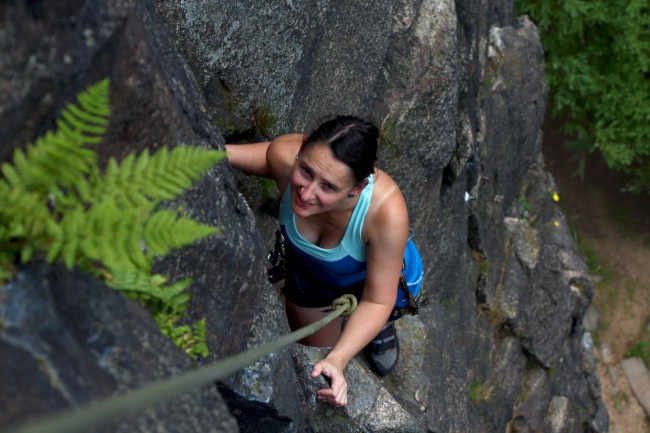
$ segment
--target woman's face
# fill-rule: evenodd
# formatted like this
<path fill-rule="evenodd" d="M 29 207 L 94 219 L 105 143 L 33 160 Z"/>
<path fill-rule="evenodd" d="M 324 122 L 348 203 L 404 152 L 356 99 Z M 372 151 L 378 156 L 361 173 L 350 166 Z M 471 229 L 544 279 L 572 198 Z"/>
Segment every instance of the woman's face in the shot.
<path fill-rule="evenodd" d="M 303 150 L 295 164 L 291 178 L 292 208 L 296 215 L 303 217 L 338 209 L 345 201 L 350 193 L 358 193 L 351 169 L 343 163 L 335 159 L 330 149 L 326 144 L 316 143 Z"/>

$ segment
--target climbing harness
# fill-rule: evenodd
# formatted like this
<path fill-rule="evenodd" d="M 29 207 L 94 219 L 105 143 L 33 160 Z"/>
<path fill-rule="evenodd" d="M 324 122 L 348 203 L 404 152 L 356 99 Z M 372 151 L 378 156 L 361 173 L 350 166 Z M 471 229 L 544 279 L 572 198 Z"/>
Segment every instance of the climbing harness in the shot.
<path fill-rule="evenodd" d="M 408 281 L 404 271 L 406 271 L 406 263 L 403 259 L 402 271 L 399 278 L 398 289 L 402 291 L 405 297 L 408 297 L 408 305 L 394 308 L 390 315 L 389 320 L 393 321 L 407 314 L 415 315 L 419 313 L 419 309 L 428 304 L 428 298 L 422 297 L 426 290 L 420 289 L 415 295 L 409 286 L 422 284 L 415 281 Z M 275 231 L 275 241 L 274 248 L 267 253 L 267 260 L 271 263 L 271 267 L 267 271 L 270 282 L 274 284 L 284 279 L 287 273 L 287 269 L 285 247 L 285 240 L 280 230 Z M 408 241 L 411 241 L 414 235 L 413 229 L 409 228 L 409 234 Z M 415 277 L 421 278 L 421 274 Z M 332 311 L 328 309 L 324 312 Z"/>
<path fill-rule="evenodd" d="M 403 271 L 400 275 L 398 286 L 398 290 L 400 290 L 408 296 L 408 305 L 401 307 L 395 307 L 391 313 L 389 320 L 395 320 L 407 314 L 415 315 L 420 313 L 419 312 L 420 307 L 425 307 L 428 303 L 428 298 L 423 298 L 422 296 L 425 291 L 422 288 L 415 296 L 409 288 L 404 272 Z M 403 264 L 402 271 L 406 270 L 406 265 L 404 261 Z"/>
<path fill-rule="evenodd" d="M 313 334 L 339 316 L 349 314 L 356 308 L 357 300 L 353 295 L 344 295 L 333 302 L 334 311 L 318 321 L 299 329 L 276 340 L 191 371 L 185 372 L 174 377 L 151 383 L 128 393 L 110 397 L 77 409 L 73 409 L 37 422 L 24 425 L 8 431 L 5 433 L 72 433 L 86 431 L 92 426 L 96 426 L 109 421 L 119 415 L 131 414 L 157 403 L 222 379 L 246 366 L 260 358 L 285 346 L 296 342 Z"/>

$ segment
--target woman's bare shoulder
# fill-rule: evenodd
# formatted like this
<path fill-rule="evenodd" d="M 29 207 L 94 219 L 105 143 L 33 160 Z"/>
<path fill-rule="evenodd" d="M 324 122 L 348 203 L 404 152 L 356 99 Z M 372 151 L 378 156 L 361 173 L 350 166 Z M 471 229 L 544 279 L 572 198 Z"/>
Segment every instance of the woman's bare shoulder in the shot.
<path fill-rule="evenodd" d="M 282 193 L 289 181 L 293 167 L 295 163 L 296 157 L 305 138 L 305 135 L 295 133 L 282 135 L 277 137 L 271 141 L 266 153 L 266 158 L 267 164 L 275 181 Z"/>
<path fill-rule="evenodd" d="M 293 162 L 298 154 L 300 148 L 304 140 L 305 136 L 302 134 L 286 134 L 277 137 L 270 142 L 266 157 L 269 164 L 284 165 L 288 165 L 293 166 Z"/>
<path fill-rule="evenodd" d="M 384 208 L 384 203 L 388 201 L 392 204 L 401 202 L 405 205 L 404 199 L 401 190 L 393 178 L 387 173 L 379 169 L 375 169 L 374 176 L 374 186 L 371 206 L 373 205 Z"/>
<path fill-rule="evenodd" d="M 385 172 L 376 168 L 374 176 L 374 184 L 372 197 L 367 216 L 369 224 L 367 225 L 370 230 L 364 230 L 368 235 L 385 233 L 386 230 L 403 229 L 408 230 L 409 223 L 406 203 L 398 184 Z"/>

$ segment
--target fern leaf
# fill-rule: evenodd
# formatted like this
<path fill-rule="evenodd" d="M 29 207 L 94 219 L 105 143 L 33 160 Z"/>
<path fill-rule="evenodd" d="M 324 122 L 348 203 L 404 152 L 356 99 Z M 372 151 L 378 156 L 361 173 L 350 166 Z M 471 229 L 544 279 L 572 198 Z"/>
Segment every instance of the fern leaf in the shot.
<path fill-rule="evenodd" d="M 68 269 L 72 269 L 75 263 L 77 258 L 80 254 L 79 250 L 84 227 L 84 213 L 82 208 L 78 207 L 67 211 L 61 222 L 61 227 L 64 238 L 64 242 L 62 242 L 61 257 L 64 263 Z"/>
<path fill-rule="evenodd" d="M 127 261 L 123 260 L 124 257 L 113 242 L 115 222 L 119 215 L 112 200 L 108 196 L 108 198 L 92 206 L 89 210 L 89 224 L 95 235 L 86 239 L 86 241 L 89 245 L 84 249 L 91 259 L 100 260 L 110 268 L 118 268 L 123 265 L 126 269 L 131 269 L 132 265 Z"/>
<path fill-rule="evenodd" d="M 179 280 L 168 286 L 160 286 L 160 298 L 171 306 L 178 312 L 190 298 L 189 294 L 185 293 L 185 291 L 191 284 L 193 280 L 190 278 L 184 278 L 186 279 Z"/>
<path fill-rule="evenodd" d="M 96 165 L 97 153 L 83 146 L 100 141 L 107 127 L 110 108 L 108 91 L 109 83 L 105 80 L 83 91 L 79 100 L 81 107 L 68 103 L 63 111 L 62 116 L 56 123 L 57 131 L 47 133 L 33 144 L 27 146 L 26 152 L 20 149 L 15 149 L 13 157 L 13 168 L 7 164 L 3 164 L 2 173 L 11 185 L 18 186 L 27 191 L 38 191 L 45 197 L 58 185 L 66 189 L 73 188 L 79 179 L 92 172 Z"/>
<path fill-rule="evenodd" d="M 97 178 L 93 186 L 92 196 L 96 200 L 110 197 L 115 201 L 118 208 L 126 209 L 146 206 L 149 200 L 143 192 L 140 186 L 143 182 L 140 176 L 140 172 L 134 171 L 133 167 L 135 157 L 132 153 L 119 164 L 115 158 L 110 158 L 102 177 Z"/>
<path fill-rule="evenodd" d="M 19 226 L 23 228 L 22 233 L 14 233 L 15 236 L 26 236 L 35 240 L 42 239 L 46 232 L 46 225 L 48 220 L 53 218 L 42 195 L 34 192 L 25 191 L 19 188 L 13 188 L 8 191 L 5 188 L 3 200 L 0 200 L 0 221 L 3 220 L 13 222 L 15 227 Z"/>
<path fill-rule="evenodd" d="M 92 197 L 92 189 L 88 179 L 84 177 L 78 179 L 75 185 L 75 188 L 80 200 L 87 203 Z"/>
<path fill-rule="evenodd" d="M 49 220 L 47 224 L 47 231 L 50 236 L 51 241 L 47 249 L 46 259 L 47 263 L 52 263 L 60 256 L 63 246 L 65 239 L 63 235 L 63 230 L 59 224 L 53 220 Z"/>
<path fill-rule="evenodd" d="M 180 216 L 173 212 L 166 210 L 162 210 L 155 213 L 147 222 L 144 228 L 143 235 L 147 246 L 154 255 L 164 255 L 173 249 L 188 245 L 198 240 L 213 234 L 218 233 L 219 229 L 212 226 L 199 223 L 192 219 Z"/>
<path fill-rule="evenodd" d="M 7 163 L 3 163 L 1 167 L 3 176 L 10 185 L 14 187 L 20 185 L 20 178 L 17 173 L 14 167 Z"/>
<path fill-rule="evenodd" d="M 109 270 L 109 277 L 106 283 L 115 289 L 127 292 L 136 292 L 140 298 L 153 298 L 162 301 L 165 306 L 176 312 L 184 312 L 186 304 L 190 296 L 185 291 L 193 281 L 189 278 L 180 280 L 168 286 L 162 286 L 168 279 L 158 274 L 152 276 L 148 273 L 138 270 L 127 271 L 123 269 L 117 269 L 115 270 Z"/>
<path fill-rule="evenodd" d="M 104 174 L 105 179 L 98 184 L 94 197 L 104 197 L 110 194 L 117 196 L 127 197 L 131 204 L 138 205 L 145 200 L 150 200 L 156 203 L 174 198 L 190 187 L 194 182 L 202 177 L 205 172 L 225 156 L 225 152 L 195 147 L 179 146 L 170 151 L 165 146 L 152 155 L 145 151 L 137 157 L 132 156 L 125 158 L 119 165 L 115 160 L 110 161 Z"/>
<path fill-rule="evenodd" d="M 111 196 L 95 204 L 88 211 L 86 229 L 83 247 L 83 254 L 92 259 L 101 261 L 113 270 L 123 268 L 127 270 L 138 269 L 149 272 L 153 258 L 145 255 L 140 244 L 145 220 L 151 211 L 150 204 L 143 208 L 119 209 Z"/>
<path fill-rule="evenodd" d="M 151 161 L 150 159 L 149 150 L 145 149 L 138 157 L 136 161 L 136 163 L 134 167 L 134 172 L 137 176 L 138 173 L 145 173 Z"/>
<path fill-rule="evenodd" d="M 141 271 L 135 270 L 114 269 L 108 271 L 108 277 L 106 281 L 106 284 L 116 289 L 123 291 L 132 291 L 146 293 L 153 292 L 152 277 L 147 273 Z"/>
<path fill-rule="evenodd" d="M 110 114 L 110 83 L 108 79 L 104 79 L 81 92 L 77 98 L 81 108 L 73 104 L 68 104 L 64 109 L 61 116 L 56 123 L 57 129 L 62 131 L 65 136 L 75 139 L 79 139 L 84 143 L 89 143 L 88 139 L 92 140 L 104 136 Z"/>
<path fill-rule="evenodd" d="M 138 216 L 131 213 L 126 214 L 122 213 L 124 216 L 117 226 L 116 239 L 118 247 L 121 253 L 127 256 L 133 265 L 140 269 L 145 269 L 150 270 L 150 260 L 144 255 L 143 248 L 140 243 L 142 235 L 144 224 Z"/>
<path fill-rule="evenodd" d="M 66 110 L 62 114 L 62 118 L 65 119 L 68 125 L 74 126 L 75 129 L 82 131 L 91 135 L 103 135 L 106 128 L 106 123 L 103 118 L 84 111 L 73 105 L 69 105 Z"/>
<path fill-rule="evenodd" d="M 172 297 L 168 302 L 171 308 L 175 311 L 180 312 L 184 312 L 187 308 L 186 304 L 191 298 L 190 294 L 185 292 Z"/>
<path fill-rule="evenodd" d="M 108 125 L 108 120 L 111 114 L 109 101 L 110 99 L 110 80 L 107 78 L 98 82 L 87 91 L 79 94 L 77 98 L 80 104 L 86 112 L 93 113 L 103 120 L 97 122 L 99 123 L 103 121 L 105 125 Z"/>
<path fill-rule="evenodd" d="M 225 157 L 225 152 L 193 147 L 179 146 L 174 148 L 169 152 L 164 148 L 151 157 L 153 167 L 158 169 L 151 174 L 157 181 L 149 184 L 146 193 L 153 197 L 163 200 L 168 200 L 175 197 L 188 188 L 197 180 L 201 178 L 205 172 L 215 165 L 219 161 Z M 163 191 L 161 196 L 157 196 L 157 189 Z M 151 187 L 156 185 L 156 189 Z"/>
<path fill-rule="evenodd" d="M 108 80 L 103 80 L 78 95 L 77 104 L 67 104 L 57 122 L 57 132 L 49 132 L 24 149 L 15 149 L 12 162 L 0 166 L 0 285 L 15 275 L 14 263 L 16 255 L 25 263 L 38 251 L 45 252 L 48 264 L 61 259 L 67 268 L 77 266 L 82 270 L 98 277 L 105 277 L 108 284 L 143 303 L 157 314 L 166 313 L 161 327 L 189 356 L 208 355 L 205 340 L 205 319 L 193 327 L 174 324 L 186 309 L 191 295 L 186 291 L 192 280 L 185 279 L 169 284 L 163 275 L 150 275 L 154 257 L 215 233 L 219 230 L 166 210 L 151 213 L 160 202 L 177 196 L 189 187 L 224 156 L 225 152 L 187 147 L 163 148 L 152 156 L 146 151 L 136 157 L 133 153 L 119 163 L 111 158 L 103 175 L 99 170 L 96 152 L 88 147 L 101 141 L 108 125 L 110 113 Z"/>

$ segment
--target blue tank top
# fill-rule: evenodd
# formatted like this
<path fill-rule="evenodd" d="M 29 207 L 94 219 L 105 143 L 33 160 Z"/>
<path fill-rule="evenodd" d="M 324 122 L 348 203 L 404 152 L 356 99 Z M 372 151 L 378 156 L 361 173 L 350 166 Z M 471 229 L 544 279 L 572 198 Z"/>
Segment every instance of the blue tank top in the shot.
<path fill-rule="evenodd" d="M 336 247 L 328 249 L 319 247 L 305 239 L 298 231 L 292 206 L 291 185 L 287 186 L 280 205 L 279 217 L 280 227 L 285 240 L 285 251 L 287 263 L 287 273 L 285 279 L 285 296 L 295 304 L 304 307 L 322 307 L 329 306 L 333 300 L 347 293 L 354 294 L 359 300 L 365 283 L 367 255 L 367 247 L 362 238 L 363 225 L 370 203 L 374 186 L 374 177 L 370 175 L 368 184 L 361 192 L 341 242 Z M 403 272 L 407 280 L 412 293 L 419 293 L 422 280 L 422 266 L 418 251 L 413 242 L 409 239 L 405 253 L 406 268 Z M 408 295 L 399 290 L 396 306 L 408 305 Z"/>
<path fill-rule="evenodd" d="M 354 290 L 359 297 L 365 280 L 366 270 L 367 246 L 362 239 L 363 222 L 370 204 L 374 183 L 373 175 L 370 175 L 368 184 L 361 192 L 341 242 L 334 248 L 322 248 L 306 240 L 298 231 L 295 221 L 295 215 L 292 209 L 291 185 L 286 188 L 280 207 L 279 218 L 282 233 L 285 239 L 285 246 L 288 264 L 288 271 L 285 280 L 285 291 L 291 292 L 297 290 L 303 293 L 305 297 L 312 296 L 316 299 L 325 297 L 329 300 L 322 305 L 329 305 L 332 299 Z"/>

